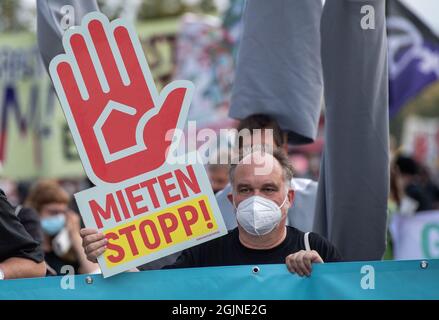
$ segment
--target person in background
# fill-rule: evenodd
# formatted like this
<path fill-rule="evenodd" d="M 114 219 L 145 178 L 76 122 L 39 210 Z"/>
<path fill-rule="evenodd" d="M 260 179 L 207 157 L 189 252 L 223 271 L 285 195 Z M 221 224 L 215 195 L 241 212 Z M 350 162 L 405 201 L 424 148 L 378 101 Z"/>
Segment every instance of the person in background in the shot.
<path fill-rule="evenodd" d="M 426 195 L 429 197 L 431 204 L 432 208 L 430 209 L 434 210 L 438 210 L 439 208 L 439 188 L 437 184 L 435 183 L 431 177 L 431 173 L 428 167 L 424 165 L 420 165 L 419 176 L 419 180 L 421 185 L 425 191 Z"/>
<path fill-rule="evenodd" d="M 79 232 L 81 226 L 80 221 L 80 216 L 76 213 L 69 209 L 68 205 L 70 200 L 70 196 L 56 181 L 50 180 L 41 180 L 32 187 L 24 205 L 34 209 L 39 213 L 42 229 L 44 234 L 43 239 L 43 248 L 48 269 L 50 274 L 55 274 L 66 273 L 61 269 L 65 265 L 71 265 L 74 269 L 76 273 L 94 273 L 100 270 L 98 265 L 87 260 L 83 251 L 81 238 Z"/>
<path fill-rule="evenodd" d="M 393 155 L 390 164 L 390 186 L 388 202 L 387 219 L 387 228 L 386 245 L 386 249 L 384 253 L 383 260 L 393 260 L 394 257 L 393 252 L 393 245 L 392 238 L 389 227 L 395 214 L 399 214 L 401 212 L 401 208 L 402 200 L 404 196 L 403 184 L 402 183 L 401 174 L 395 160 L 397 159 Z M 395 154 L 391 149 L 390 155 Z"/>
<path fill-rule="evenodd" d="M 264 114 L 254 114 L 241 120 L 237 128 L 238 132 L 235 143 L 234 149 L 237 149 L 235 153 L 239 153 L 243 149 L 251 147 L 251 145 L 262 145 L 281 150 L 287 154 L 288 148 L 288 144 L 287 133 L 279 127 L 278 123 L 274 117 Z M 318 185 L 316 181 L 294 177 L 291 181 L 291 185 L 295 191 L 296 200 L 292 206 L 288 208 L 287 220 L 286 221 L 287 226 L 292 226 L 303 231 L 313 231 L 314 212 L 316 203 L 317 189 Z M 228 197 L 232 190 L 232 186 L 229 182 L 223 189 L 216 194 L 216 198 L 227 229 L 231 230 L 237 227 L 237 225 L 234 208 Z M 270 135 L 265 135 L 265 130 L 272 130 Z M 251 139 L 245 136 L 244 132 L 250 133 Z"/>
<path fill-rule="evenodd" d="M 15 214 L 12 206 L 8 201 L 3 191 L 0 189 L 0 280 L 17 278 L 44 277 L 46 270 L 46 266 L 44 262 L 44 255 L 40 244 L 31 237 Z"/>
<path fill-rule="evenodd" d="M 228 175 L 231 156 L 228 150 L 218 150 L 210 159 L 206 167 L 206 169 L 213 191 L 215 194 L 225 188 L 229 182 L 229 175 Z"/>
<path fill-rule="evenodd" d="M 416 212 L 432 210 L 433 208 L 433 201 L 430 194 L 427 191 L 421 181 L 420 175 L 421 171 L 420 165 L 412 157 L 404 155 L 398 155 L 395 160 L 395 164 L 399 173 L 399 177 L 401 185 L 403 191 L 403 195 L 400 201 L 400 210 L 402 214 L 411 215 Z"/>

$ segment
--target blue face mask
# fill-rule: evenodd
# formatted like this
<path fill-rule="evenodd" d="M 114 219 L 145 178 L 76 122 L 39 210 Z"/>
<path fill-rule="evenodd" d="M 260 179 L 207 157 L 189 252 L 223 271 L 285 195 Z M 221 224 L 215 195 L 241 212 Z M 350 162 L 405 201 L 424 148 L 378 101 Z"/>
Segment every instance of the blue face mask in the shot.
<path fill-rule="evenodd" d="M 47 235 L 52 236 L 56 235 L 58 233 L 62 230 L 65 225 L 65 215 L 63 214 L 57 214 L 57 215 L 41 219 L 41 225 L 43 230 Z"/>

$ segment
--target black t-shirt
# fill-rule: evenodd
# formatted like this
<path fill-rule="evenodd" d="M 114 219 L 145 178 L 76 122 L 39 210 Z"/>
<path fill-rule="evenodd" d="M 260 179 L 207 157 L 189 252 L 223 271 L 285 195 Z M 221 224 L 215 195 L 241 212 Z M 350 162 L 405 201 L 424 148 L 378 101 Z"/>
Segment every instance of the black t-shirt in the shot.
<path fill-rule="evenodd" d="M 43 232 L 41 226 L 40 219 L 38 213 L 34 209 L 25 207 L 16 208 L 16 212 L 18 212 L 17 216 L 27 232 L 31 235 L 34 240 L 41 244 L 43 243 Z"/>
<path fill-rule="evenodd" d="M 77 261 L 73 262 L 71 262 L 64 260 L 56 255 L 53 251 L 49 252 L 45 252 L 45 261 L 47 265 L 55 271 L 57 275 L 59 275 L 64 274 L 60 271 L 66 271 L 62 270 L 62 266 L 68 265 L 72 266 L 74 270 L 75 274 L 80 274 L 79 270 L 80 266 L 78 262 Z"/>
<path fill-rule="evenodd" d="M 240 265 L 255 264 L 280 264 L 285 263 L 285 259 L 288 255 L 305 249 L 304 232 L 292 227 L 287 226 L 287 234 L 285 239 L 281 244 L 274 248 L 266 250 L 258 250 L 248 248 L 241 244 L 239 237 L 239 232 L 237 228 L 226 235 L 194 247 L 184 250 L 180 256 L 174 264 L 166 267 L 164 269 L 177 268 L 204 267 L 215 266 Z M 315 233 L 309 233 L 309 242 L 311 250 L 317 251 L 322 258 L 324 262 L 336 262 L 341 261 L 341 256 L 337 249 L 324 238 Z"/>
<path fill-rule="evenodd" d="M 7 200 L 4 192 L 0 189 L 0 262 L 8 259 L 14 257 L 26 258 L 39 263 L 43 261 L 44 259 L 43 251 L 38 242 L 31 237 L 14 213 L 14 209 Z"/>

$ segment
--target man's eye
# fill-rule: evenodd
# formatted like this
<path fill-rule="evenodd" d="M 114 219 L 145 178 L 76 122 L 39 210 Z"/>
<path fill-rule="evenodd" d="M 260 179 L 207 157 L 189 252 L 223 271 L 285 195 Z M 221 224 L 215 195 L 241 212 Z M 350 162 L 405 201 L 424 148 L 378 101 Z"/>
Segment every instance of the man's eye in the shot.
<path fill-rule="evenodd" d="M 240 191 L 238 192 L 243 193 L 248 193 L 250 190 L 247 188 L 242 188 L 238 190 Z"/>
<path fill-rule="evenodd" d="M 272 188 L 264 188 L 263 191 L 267 193 L 272 193 L 276 191 L 276 189 Z"/>

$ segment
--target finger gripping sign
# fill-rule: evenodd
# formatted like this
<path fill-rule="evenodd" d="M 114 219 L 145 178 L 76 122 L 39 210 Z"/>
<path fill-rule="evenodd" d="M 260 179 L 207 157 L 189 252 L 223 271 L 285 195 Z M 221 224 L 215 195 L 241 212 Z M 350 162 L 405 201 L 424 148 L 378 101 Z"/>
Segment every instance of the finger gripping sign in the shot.
<path fill-rule="evenodd" d="M 64 54 L 57 55 L 50 63 L 49 71 L 86 173 L 96 187 L 74 194 L 86 227 L 98 229 L 109 241 L 106 252 L 98 260 L 103 273 L 106 277 L 215 238 L 227 232 L 203 166 L 199 161 L 193 164 L 171 164 L 166 161 L 171 144 L 178 144 L 178 134 L 171 139 L 167 133 L 184 128 L 193 91 L 193 83 L 183 80 L 173 81 L 158 93 L 139 40 L 132 26 L 121 18 L 111 22 L 100 12 L 92 12 L 84 17 L 80 26 L 68 29 L 63 37 Z"/>

